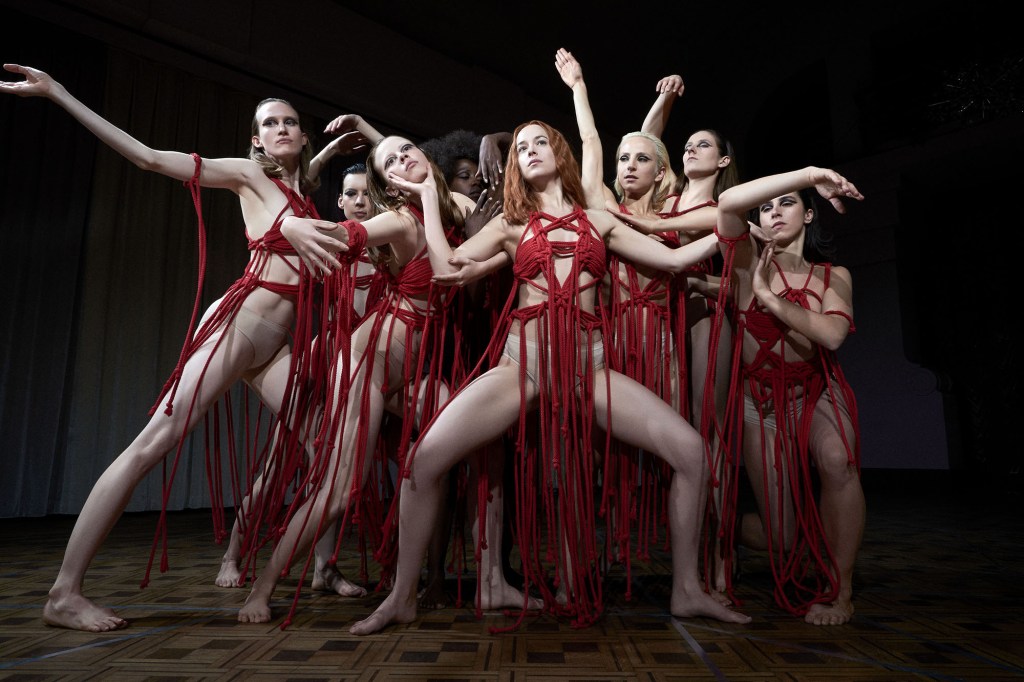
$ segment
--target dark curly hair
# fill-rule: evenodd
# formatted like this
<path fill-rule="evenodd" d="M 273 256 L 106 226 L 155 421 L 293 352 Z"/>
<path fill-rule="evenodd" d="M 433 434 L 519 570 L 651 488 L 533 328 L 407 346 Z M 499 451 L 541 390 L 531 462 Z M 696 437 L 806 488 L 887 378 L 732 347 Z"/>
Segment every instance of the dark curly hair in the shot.
<path fill-rule="evenodd" d="M 446 181 L 451 182 L 455 171 L 456 162 L 462 159 L 466 159 L 479 164 L 479 150 L 482 136 L 469 130 L 457 129 L 438 137 L 432 138 L 418 145 L 437 165 L 441 171 Z"/>

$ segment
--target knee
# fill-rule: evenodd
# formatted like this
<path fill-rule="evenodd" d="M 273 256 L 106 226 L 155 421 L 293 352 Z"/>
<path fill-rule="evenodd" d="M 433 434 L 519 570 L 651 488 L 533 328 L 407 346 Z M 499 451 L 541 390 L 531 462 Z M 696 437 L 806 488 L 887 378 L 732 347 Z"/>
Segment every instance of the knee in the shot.
<path fill-rule="evenodd" d="M 822 485 L 828 487 L 843 487 L 859 481 L 859 473 L 855 464 L 851 462 L 844 448 L 834 448 L 823 454 L 817 458 L 816 465 Z"/>

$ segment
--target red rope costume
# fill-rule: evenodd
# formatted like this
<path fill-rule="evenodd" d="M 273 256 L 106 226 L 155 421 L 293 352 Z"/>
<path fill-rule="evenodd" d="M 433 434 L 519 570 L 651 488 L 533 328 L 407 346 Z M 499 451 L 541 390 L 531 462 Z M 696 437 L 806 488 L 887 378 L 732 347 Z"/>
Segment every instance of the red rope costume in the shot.
<path fill-rule="evenodd" d="M 602 361 L 594 349 L 601 351 L 603 320 L 581 308 L 580 294 L 601 284 L 607 261 L 604 242 L 580 207 L 560 218 L 538 212 L 532 213 L 518 246 L 513 267 L 514 284 L 486 354 L 492 367 L 505 352 L 518 362 L 522 401 L 515 440 L 515 534 L 522 558 L 524 599 L 532 585 L 541 590 L 547 609 L 571 617 L 574 626 L 588 626 L 598 618 L 602 609 L 602 591 L 595 523 L 594 487 L 597 482 L 591 433 L 594 422 L 593 376 Z M 529 420 L 525 394 L 527 381 L 535 381 L 540 390 L 537 421 Z M 512 309 L 523 287 L 545 294 L 544 302 Z M 562 280 L 557 276 L 556 261 L 572 258 L 571 269 Z M 566 241 L 551 240 L 550 233 L 557 229 L 570 230 L 577 238 Z M 554 589 L 564 585 L 568 600 L 564 607 L 557 604 Z M 514 629 L 525 616 L 525 606 Z"/>
<path fill-rule="evenodd" d="M 813 358 L 801 359 L 790 349 L 787 337 L 794 332 L 765 310 L 753 297 L 748 307 L 738 313 L 736 360 L 746 342 L 742 365 L 740 386 L 734 381 L 730 396 L 730 432 L 738 436 L 733 452 L 742 452 L 744 401 L 750 405 L 748 420 L 756 417 L 761 433 L 761 454 L 766 475 L 763 481 L 751 481 L 751 485 L 765 485 L 765 499 L 771 501 L 767 471 L 787 471 L 796 533 L 787 547 L 780 547 L 783 538 L 775 537 L 771 522 L 765 524 L 776 602 L 792 614 L 805 615 L 812 604 L 834 602 L 839 588 L 838 570 L 827 541 L 814 490 L 814 472 L 810 438 L 815 407 L 824 399 L 835 422 L 850 464 L 860 468 L 859 433 L 855 396 L 841 369 L 834 352 L 815 344 Z M 820 310 L 823 292 L 829 288 L 832 264 L 812 264 L 804 282 L 798 287 L 791 286 L 777 262 L 772 261 L 785 286 L 777 295 L 810 310 Z M 723 547 L 729 593 L 731 585 L 737 494 L 739 460 L 734 460 L 726 470 L 724 524 L 729 531 Z M 781 528 L 785 506 L 780 493 L 773 514 Z M 771 432 L 769 420 L 774 419 L 773 458 L 764 442 Z M 736 240 L 719 239 L 728 244 L 727 265 L 730 270 Z M 828 310 L 820 312 L 845 316 L 853 333 L 853 321 L 845 312 Z M 852 434 L 845 431 L 845 423 L 852 424 Z"/>
<path fill-rule="evenodd" d="M 398 497 L 388 475 L 389 459 L 397 461 L 400 479 L 408 475 L 408 456 L 417 424 L 423 425 L 439 410 L 441 391 L 446 382 L 443 370 L 445 345 L 461 346 L 457 310 L 461 299 L 460 290 L 438 285 L 430 281 L 433 274 L 425 245 L 418 255 L 395 272 L 381 267 L 383 286 L 380 298 L 372 310 L 368 309 L 354 336 L 367 332 L 365 350 L 352 367 L 348 348 L 338 352 L 331 370 L 331 385 L 341 385 L 341 392 L 329 393 L 317 439 L 318 446 L 313 486 L 333 485 L 336 471 L 327 469 L 333 449 L 344 437 L 346 407 L 349 400 L 358 400 L 357 415 L 369 415 L 372 386 L 370 379 L 377 362 L 390 363 L 390 358 L 381 358 L 376 351 L 382 340 L 388 349 L 404 347 L 399 380 L 395 381 L 395 368 L 385 364 L 385 379 L 380 391 L 385 402 L 396 399 L 401 408 L 398 438 L 378 439 L 370 452 L 373 462 L 365 462 L 372 425 L 364 418 L 359 419 L 354 441 L 355 452 L 348 457 L 355 472 L 348 495 L 348 504 L 340 522 L 333 564 L 349 522 L 358 525 L 362 532 L 361 542 L 375 548 L 374 556 L 382 565 L 382 586 L 393 571 L 397 550 Z M 366 380 L 359 395 L 349 394 L 350 379 L 359 371 L 365 371 Z M 465 367 L 457 356 L 448 381 L 456 380 L 465 374 Z M 347 304 L 343 288 L 334 296 L 328 291 L 326 298 Z M 406 205 L 422 226 L 422 214 L 415 206 Z M 370 478 L 364 486 L 360 472 L 369 466 Z M 364 550 L 363 573 L 366 580 L 366 559 Z M 450 232 L 449 240 L 457 243 L 455 235 Z M 322 522 L 308 518 L 306 522 Z M 290 613 L 283 626 L 288 625 Z"/>
<path fill-rule="evenodd" d="M 642 384 L 670 404 L 676 403 L 682 416 L 688 419 L 690 414 L 687 349 L 686 290 L 685 272 L 678 275 L 648 269 L 638 270 L 635 264 L 614 254 L 609 255 L 609 301 L 607 305 L 609 325 L 606 343 L 611 367 Z M 668 487 L 672 476 L 671 468 L 661 459 L 614 441 L 606 469 L 615 473 L 607 476 L 603 491 L 602 510 L 608 512 L 617 555 L 627 563 L 627 599 L 630 595 L 628 584 L 631 530 L 635 527 L 638 541 L 637 556 L 642 559 L 649 558 L 649 544 L 667 524 Z M 654 235 L 667 246 L 677 249 L 681 244 L 679 232 L 667 231 Z M 678 195 L 672 209 L 659 215 L 663 218 L 678 216 L 715 203 L 709 202 L 680 211 Z M 705 271 L 707 264 L 699 264 L 686 270 Z M 628 208 L 620 204 L 619 211 L 629 214 Z M 627 505 L 618 501 L 631 499 L 634 503 Z"/>
<path fill-rule="evenodd" d="M 315 314 L 313 304 L 313 280 L 283 256 L 297 256 L 296 251 L 280 232 L 281 223 L 287 215 L 320 218 L 311 199 L 300 196 L 278 179 L 271 178 L 288 200 L 268 230 L 260 239 L 249 238 L 248 247 L 253 254 L 240 278 L 233 283 L 196 329 L 206 263 L 205 225 L 202 216 L 199 181 L 201 158 L 193 153 L 196 165 L 195 174 L 185 185 L 190 189 L 198 217 L 200 268 L 196 300 L 186 340 L 176 366 L 149 413 L 154 415 L 161 402 L 166 403 L 165 412 L 171 414 L 173 402 L 187 361 L 205 344 L 228 326 L 234 324 L 249 295 L 257 289 L 265 289 L 296 302 L 296 324 L 291 333 L 296 347 L 301 348 L 311 340 Z M 286 477 L 302 466 L 302 444 L 298 442 L 297 432 L 282 428 L 284 434 L 273 443 L 260 444 L 257 437 L 250 440 L 247 484 L 252 482 L 270 461 L 276 461 L 277 476 Z M 207 468 L 216 539 L 219 543 L 225 535 L 224 507 L 221 489 L 220 410 L 215 402 L 207 421 Z M 167 570 L 166 535 L 166 509 L 171 486 L 188 432 L 186 428 L 181 435 L 169 472 L 164 460 L 164 489 L 161 513 L 143 585 L 147 585 L 158 542 L 162 541 L 161 571 Z M 255 532 L 260 524 L 249 521 L 276 507 L 260 499 L 255 517 L 240 508 L 242 483 L 234 476 L 238 471 L 236 454 L 232 446 L 229 453 L 232 488 L 244 537 L 243 554 L 250 553 L 258 543 Z M 296 423 L 309 407 L 309 400 L 317 392 L 298 390 L 303 384 L 292 379 L 296 374 L 296 361 L 307 354 L 300 353 L 292 355 L 292 367 L 278 419 L 279 424 Z M 300 277 L 298 285 L 264 280 L 263 274 L 274 259 L 284 262 Z M 224 337 L 220 336 L 202 369 L 194 394 L 188 405 L 186 424 L 190 421 L 210 362 Z M 230 403 L 225 400 L 227 408 L 226 424 L 229 431 L 231 427 Z M 255 436 L 259 428 L 247 423 L 247 431 Z M 312 367 L 307 367 L 305 377 L 317 376 Z M 226 441 L 232 445 L 235 439 L 229 434 Z"/>

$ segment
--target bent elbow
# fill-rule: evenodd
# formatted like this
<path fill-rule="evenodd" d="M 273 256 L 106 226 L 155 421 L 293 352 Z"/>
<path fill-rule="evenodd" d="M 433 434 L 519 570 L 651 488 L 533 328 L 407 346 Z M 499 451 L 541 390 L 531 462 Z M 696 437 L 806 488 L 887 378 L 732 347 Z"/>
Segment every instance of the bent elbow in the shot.
<path fill-rule="evenodd" d="M 840 348 L 845 340 L 847 335 L 845 332 L 841 334 L 829 334 L 821 343 L 821 345 L 830 351 L 835 352 Z"/>

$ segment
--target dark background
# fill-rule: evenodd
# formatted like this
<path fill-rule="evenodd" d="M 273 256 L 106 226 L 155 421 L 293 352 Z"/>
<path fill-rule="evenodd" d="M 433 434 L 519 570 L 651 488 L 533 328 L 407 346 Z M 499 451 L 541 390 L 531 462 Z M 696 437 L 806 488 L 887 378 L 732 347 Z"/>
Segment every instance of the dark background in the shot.
<path fill-rule="evenodd" d="M 385 133 L 398 132 L 418 141 L 461 127 L 481 132 L 511 130 L 524 120 L 541 117 L 576 139 L 571 97 L 553 67 L 555 49 L 569 48 L 583 65 L 595 116 L 606 148 L 643 122 L 659 78 L 678 72 L 687 85 L 663 136 L 674 160 L 693 129 L 715 127 L 733 141 L 742 178 L 813 165 L 834 167 L 855 182 L 867 197 L 844 216 L 824 215 L 839 239 L 839 262 L 853 272 L 857 329 L 839 353 L 860 403 L 864 467 L 871 469 L 944 470 L 1018 482 L 1023 452 L 1014 426 L 1021 417 L 1018 300 L 1024 112 L 1024 49 L 1008 10 L 982 4 L 816 3 L 479 3 L 295 1 L 65 2 L 1 2 L 4 24 L 3 60 L 43 68 L 115 123 L 126 127 L 136 106 L 113 64 L 131 63 L 158 95 L 172 87 L 249 107 L 268 95 L 291 99 L 313 132 L 340 113 L 359 112 Z M 52 245 L 24 215 L 61 210 L 46 225 L 66 224 L 60 243 L 93 243 L 97 226 L 84 216 L 104 202 L 119 202 L 130 192 L 122 183 L 102 191 L 87 133 L 61 143 L 54 131 L 76 128 L 53 104 L 7 97 L 0 100 L 4 189 L 0 228 L 20 267 L 5 294 L 0 410 L 8 505 L 0 516 L 75 509 L 51 477 L 44 501 L 26 506 L 23 477 L 40 462 L 75 461 L 65 442 L 89 427 L 137 433 L 148 406 L 126 398 L 91 421 L 80 415 L 82 362 L 75 350 L 102 313 L 85 304 L 79 290 L 96 276 L 95 261 L 70 254 L 63 270 L 46 274 Z M 211 119 L 208 130 L 159 142 L 130 129 L 148 144 L 209 155 L 244 155 L 248 133 Z M 153 378 L 135 378 L 142 395 L 155 395 L 172 364 L 187 321 L 187 309 L 166 313 L 166 348 L 153 357 Z M 235 276 L 245 254 L 236 241 L 211 250 L 212 293 Z M 47 321 L 57 359 L 24 342 L 26 324 L 61 309 L 57 289 L 71 308 Z M 317 200 L 325 216 L 331 215 L 341 161 L 328 168 Z M 205 205 L 224 222 L 241 221 L 235 197 L 212 196 Z M 167 292 L 154 283 L 122 294 L 165 306 Z M 82 477 L 89 485 L 117 451 L 113 444 Z M 178 187 L 173 199 L 188 222 L 191 206 Z M 212 138 L 233 142 L 226 152 L 213 148 Z M 142 342 L 131 353 L 158 353 Z M 138 335 L 107 326 L 103 334 Z M 57 368 L 43 382 L 39 368 Z M 314 135 L 317 150 L 329 139 Z M 70 465 L 59 466 L 66 483 Z M 12 476 L 11 461 L 23 462 Z"/>

